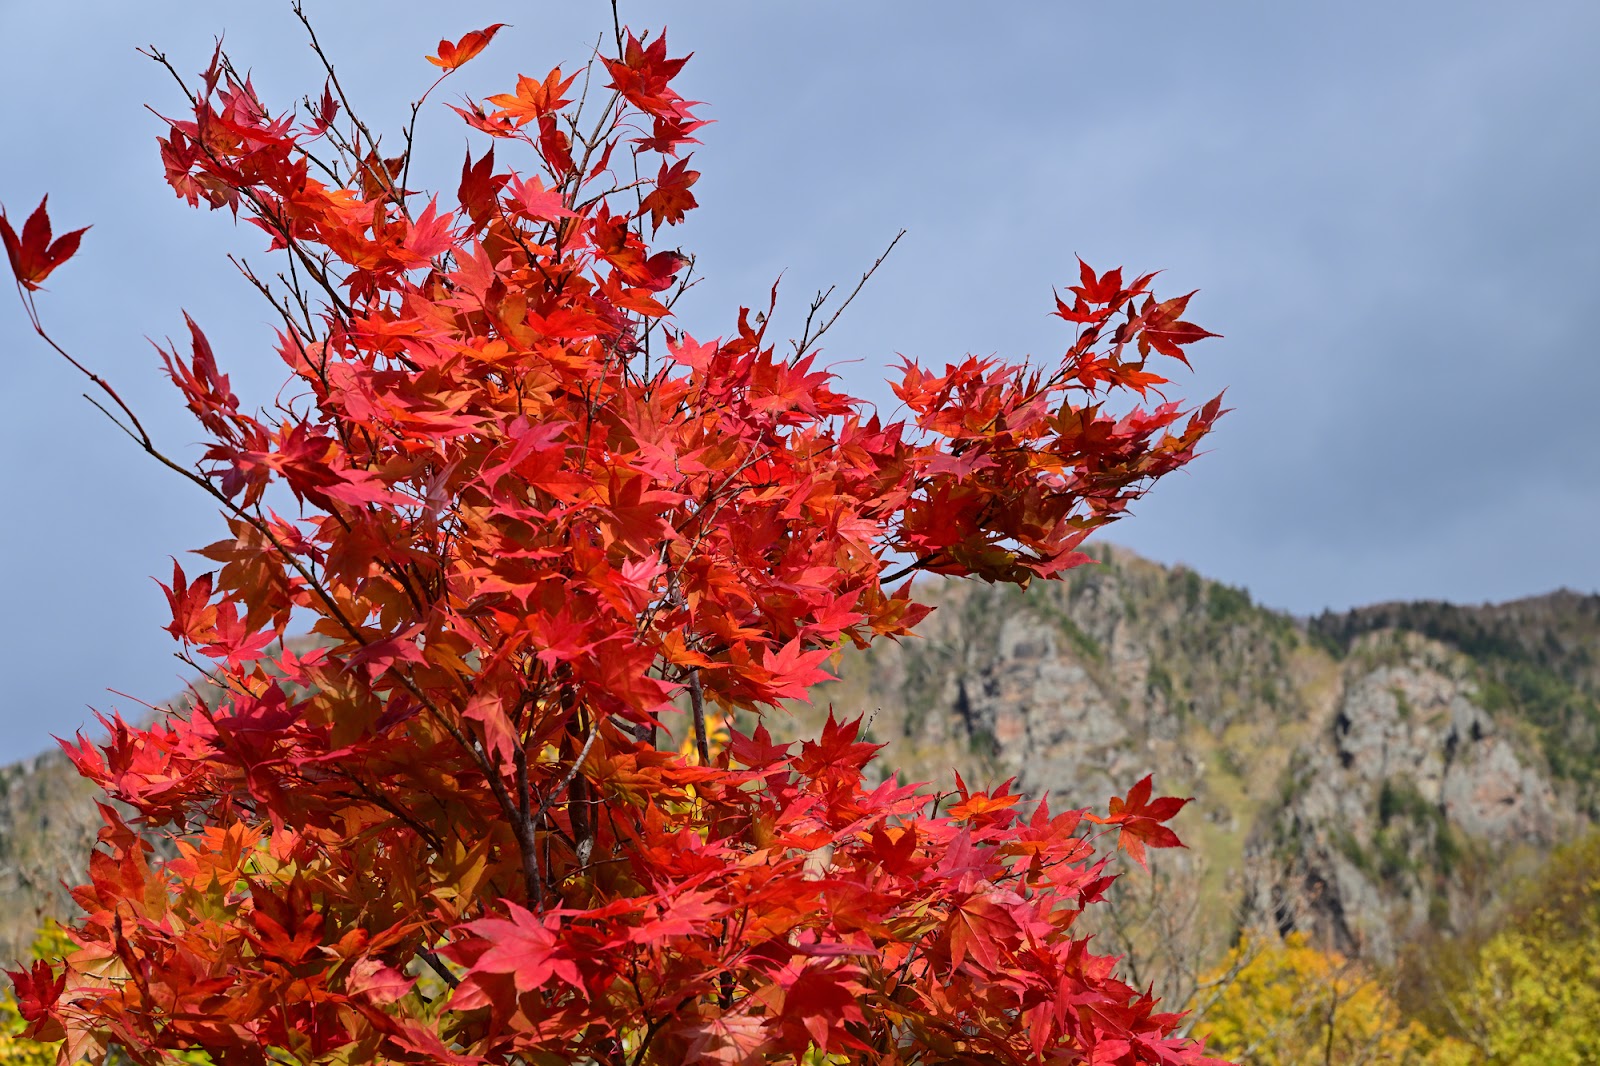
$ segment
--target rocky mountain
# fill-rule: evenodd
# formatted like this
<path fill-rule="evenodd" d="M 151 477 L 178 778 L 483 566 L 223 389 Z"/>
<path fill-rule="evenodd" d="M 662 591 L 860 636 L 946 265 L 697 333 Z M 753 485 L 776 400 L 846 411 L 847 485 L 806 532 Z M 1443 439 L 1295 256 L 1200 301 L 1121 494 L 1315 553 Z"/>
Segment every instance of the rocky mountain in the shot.
<path fill-rule="evenodd" d="M 9 967 L 12 961 L 24 956 L 45 919 L 67 913 L 72 904 L 64 882 L 81 880 L 101 822 L 94 803 L 96 793 L 60 751 L 54 751 L 0 768 L 0 967 Z"/>
<path fill-rule="evenodd" d="M 939 607 L 915 639 L 842 659 L 839 682 L 821 691 L 818 707 L 798 709 L 795 730 L 813 729 L 828 700 L 842 713 L 873 712 L 872 735 L 889 746 L 883 763 L 920 780 L 948 781 L 953 768 L 971 782 L 1015 777 L 1025 791 L 1073 805 L 1099 806 L 1148 771 L 1164 793 L 1196 797 L 1177 823 L 1191 850 L 1159 855 L 1154 864 L 1168 885 L 1197 884 L 1190 928 L 1210 931 L 1212 951 L 1241 924 L 1309 933 L 1317 943 L 1386 963 L 1420 931 L 1462 929 L 1556 843 L 1575 837 L 1596 815 L 1600 760 L 1600 597 L 1563 592 L 1503 605 L 1390 604 L 1304 621 L 1254 605 L 1246 592 L 1104 547 L 1099 564 L 1027 590 L 962 582 L 929 585 L 921 594 Z"/>
<path fill-rule="evenodd" d="M 1600 812 L 1600 598 L 1563 592 L 1504 605 L 1390 604 L 1303 620 L 1256 606 L 1246 592 L 1103 547 L 1099 564 L 1026 590 L 964 582 L 929 582 L 919 593 L 938 607 L 914 639 L 839 657 L 839 679 L 776 731 L 797 735 L 815 728 L 830 704 L 843 715 L 868 714 L 870 735 L 889 746 L 881 763 L 913 779 L 948 783 L 955 769 L 971 783 L 1014 777 L 1032 797 L 1049 792 L 1053 804 L 1099 806 L 1149 771 L 1163 793 L 1196 797 L 1177 824 L 1191 849 L 1157 854 L 1149 892 L 1125 878 L 1124 926 L 1106 929 L 1135 957 L 1139 935 L 1160 938 L 1166 958 L 1179 935 L 1189 937 L 1190 975 L 1243 924 L 1286 932 L 1305 929 L 1320 943 L 1385 963 L 1418 931 L 1463 928 L 1554 844 L 1573 837 Z M 0 772 L 0 960 L 22 951 L 40 917 L 66 906 L 59 882 L 82 866 L 97 823 L 90 798 L 64 760 L 51 754 Z"/>

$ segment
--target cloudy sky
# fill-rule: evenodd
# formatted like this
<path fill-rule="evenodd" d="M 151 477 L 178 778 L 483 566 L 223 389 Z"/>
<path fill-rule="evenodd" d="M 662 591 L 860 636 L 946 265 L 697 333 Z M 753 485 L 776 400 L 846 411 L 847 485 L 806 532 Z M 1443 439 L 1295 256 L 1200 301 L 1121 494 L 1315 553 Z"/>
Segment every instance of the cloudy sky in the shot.
<path fill-rule="evenodd" d="M 932 362 L 969 352 L 1052 355 L 1066 343 L 1049 292 L 1073 277 L 1075 253 L 1095 265 L 1164 270 L 1164 292 L 1200 289 L 1190 316 L 1227 337 L 1200 345 L 1181 394 L 1201 400 L 1226 387 L 1231 407 L 1206 456 L 1159 488 L 1110 539 L 1251 590 L 1258 600 L 1302 614 L 1387 599 L 1502 600 L 1563 587 L 1600 589 L 1599 365 L 1593 331 L 1600 312 L 1600 4 L 1573 2 L 1146 3 L 623 2 L 623 16 L 642 28 L 666 24 L 672 51 L 696 53 L 679 84 L 714 119 L 695 155 L 702 208 L 674 238 L 696 253 L 706 280 L 681 307 L 685 326 L 702 337 L 727 332 L 739 303 L 760 303 L 780 273 L 789 317 L 819 285 L 853 280 L 901 227 L 910 233 L 830 337 L 827 353 L 859 394 L 887 399 L 881 373 L 898 351 Z M 269 399 L 280 380 L 269 348 L 270 312 L 225 263 L 229 250 L 261 258 L 260 234 L 179 204 L 162 180 L 150 107 L 174 114 L 177 90 L 135 47 L 158 44 L 185 73 L 201 68 L 218 31 L 271 105 L 321 88 L 288 3 L 0 3 L 0 30 L 13 46 L 0 74 L 0 200 L 15 218 L 48 192 L 58 227 L 93 224 L 79 257 L 55 276 L 40 306 L 62 341 L 114 381 L 166 445 L 182 453 L 196 437 L 145 338 L 179 333 L 185 308 L 209 331 L 242 396 Z M 222 524 L 194 491 L 144 458 L 80 397 L 81 382 L 31 338 L 15 303 L 0 300 L 0 550 L 8 566 L 0 648 L 0 760 L 34 752 L 100 710 L 163 699 L 181 683 L 154 574 L 170 572 L 168 557 L 219 538 Z M 516 76 L 583 58 L 610 17 L 601 2 L 306 3 L 366 118 L 396 130 L 407 102 L 431 80 L 434 42 L 499 20 L 513 23 L 441 98 L 504 91 Z M 467 137 L 441 101 L 421 128 L 420 176 L 451 190 Z"/>

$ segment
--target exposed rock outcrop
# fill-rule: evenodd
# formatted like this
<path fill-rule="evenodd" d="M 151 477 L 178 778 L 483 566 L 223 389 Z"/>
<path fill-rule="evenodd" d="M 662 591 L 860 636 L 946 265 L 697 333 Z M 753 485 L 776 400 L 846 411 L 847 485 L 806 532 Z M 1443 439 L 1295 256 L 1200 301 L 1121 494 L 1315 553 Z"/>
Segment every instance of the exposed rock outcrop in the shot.
<path fill-rule="evenodd" d="M 1343 952 L 1392 961 L 1399 943 L 1429 923 L 1449 925 L 1467 903 L 1454 877 L 1459 863 L 1493 861 L 1514 865 L 1523 851 L 1545 851 L 1575 830 L 1579 817 L 1559 802 L 1552 780 L 1530 744 L 1518 744 L 1479 704 L 1471 661 L 1426 637 L 1386 631 L 1362 639 L 1344 666 L 1341 693 L 1331 723 L 1296 751 L 1286 777 L 1281 805 L 1260 822 L 1246 849 L 1254 881 L 1246 890 L 1257 918 L 1282 930 L 1306 929 Z"/>
<path fill-rule="evenodd" d="M 1588 668 L 1583 646 L 1600 597 L 1555 596 L 1559 609 L 1490 607 L 1496 643 L 1490 649 L 1469 608 L 1448 608 L 1451 624 L 1409 629 L 1401 607 L 1305 622 L 1255 606 L 1243 592 L 1112 549 L 1102 564 L 1026 591 L 962 583 L 932 584 L 922 593 L 939 607 L 915 639 L 842 661 L 840 683 L 821 692 L 843 715 L 876 708 L 872 733 L 890 746 L 883 763 L 921 780 L 946 781 L 955 769 L 969 781 L 1015 777 L 1024 790 L 1094 807 L 1150 771 L 1165 792 L 1197 797 L 1179 825 L 1194 855 L 1160 860 L 1205 870 L 1205 907 L 1213 922 L 1246 921 L 1288 932 L 1300 928 L 1339 950 L 1388 961 L 1406 938 L 1425 926 L 1451 928 L 1535 857 L 1577 832 L 1590 816 L 1590 762 L 1549 759 L 1562 742 L 1550 732 L 1585 714 L 1584 707 L 1534 706 L 1518 692 L 1567 691 L 1578 702 L 1589 697 L 1557 667 L 1522 657 L 1525 646 L 1559 649 L 1576 671 Z M 1543 636 L 1522 640 L 1517 618 L 1536 618 Z M 798 733 L 814 727 L 821 706 L 799 709 Z M 1451 633 L 1478 634 L 1468 650 L 1448 642 Z M 1438 621 L 1438 607 L 1417 617 Z"/>
<path fill-rule="evenodd" d="M 64 882 L 81 880 L 100 825 L 92 789 L 59 751 L 53 751 L 0 768 L 0 966 L 7 967 L 26 954 L 35 934 L 47 918 L 68 914 L 73 905 Z"/>

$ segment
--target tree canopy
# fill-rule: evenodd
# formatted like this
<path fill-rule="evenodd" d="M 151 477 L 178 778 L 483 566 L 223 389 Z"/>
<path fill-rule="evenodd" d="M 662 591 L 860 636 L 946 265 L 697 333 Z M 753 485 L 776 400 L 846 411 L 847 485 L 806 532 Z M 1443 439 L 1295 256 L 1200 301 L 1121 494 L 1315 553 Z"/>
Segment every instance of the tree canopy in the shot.
<path fill-rule="evenodd" d="M 842 308 L 818 296 L 798 338 L 779 346 L 746 307 L 715 340 L 693 338 L 672 317 L 695 260 L 650 243 L 697 206 L 690 148 L 704 123 L 672 84 L 687 59 L 618 26 L 613 49 L 582 68 L 519 78 L 512 91 L 451 106 L 490 145 L 467 157 L 453 195 L 411 190 L 412 132 L 391 156 L 344 96 L 333 66 L 300 110 L 276 110 L 220 48 L 196 81 L 175 76 L 184 98 L 159 144 L 167 179 L 180 199 L 245 218 L 282 262 L 273 276 L 242 268 L 280 317 L 275 348 L 290 377 L 269 409 L 242 403 L 198 322 L 160 356 L 205 439 L 198 464 L 168 455 L 116 392 L 44 328 L 36 290 L 76 252 L 82 229 L 54 241 L 45 204 L 20 228 L 0 222 L 21 295 L 39 335 L 92 379 L 99 403 L 141 448 L 216 500 L 227 529 L 166 583 L 171 634 L 216 687 L 148 726 L 106 718 L 107 740 L 68 742 L 70 758 L 111 797 L 67 957 L 13 974 L 30 1034 L 96 1060 L 114 1046 L 140 1064 L 199 1049 L 221 1064 L 512 1063 L 998 1062 L 1204 1063 L 1152 990 L 1131 988 L 1072 925 L 1106 891 L 1111 838 L 1133 856 L 1179 843 L 1165 823 L 1184 805 L 1138 781 L 1103 814 L 1020 807 L 1012 791 L 863 783 L 875 749 L 848 720 L 791 749 L 758 727 L 712 752 L 708 713 L 765 710 L 812 693 L 836 649 L 907 636 L 926 610 L 911 598 L 910 578 L 933 573 L 1026 584 L 1086 562 L 1077 547 L 1162 476 L 1185 465 L 1222 411 L 1142 401 L 1167 383 L 1156 365 L 1210 334 L 1183 319 L 1190 296 L 1156 299 L 1152 277 L 1080 268 L 1053 308 L 1066 325 L 1063 355 L 1040 362 L 969 357 L 934 370 L 905 360 L 892 385 L 906 416 L 888 422 L 817 365 L 817 345 Z M 497 24 L 438 45 L 435 88 L 497 37 Z M 660 714 L 687 707 L 694 748 L 662 742 Z M 286 639 L 308 621 L 315 643 Z"/>

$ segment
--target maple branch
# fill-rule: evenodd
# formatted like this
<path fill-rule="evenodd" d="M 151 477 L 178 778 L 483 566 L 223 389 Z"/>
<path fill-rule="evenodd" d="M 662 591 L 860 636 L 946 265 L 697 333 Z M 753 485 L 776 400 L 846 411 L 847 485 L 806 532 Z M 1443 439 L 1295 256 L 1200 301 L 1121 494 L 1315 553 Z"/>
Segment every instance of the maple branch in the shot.
<path fill-rule="evenodd" d="M 19 280 L 15 284 L 33 330 L 44 342 L 105 393 L 127 417 L 134 431 L 121 427 L 148 449 L 151 445 L 151 438 L 135 413 L 108 382 L 82 364 L 53 339 L 43 327 L 32 294 L 26 291 Z M 118 421 L 98 404 L 94 404 L 115 421 Z"/>
<path fill-rule="evenodd" d="M 619 13 L 618 0 L 611 0 L 610 4 L 612 17 L 614 38 L 619 58 L 624 52 L 624 45 L 622 35 L 622 26 Z"/>
<path fill-rule="evenodd" d="M 338 182 L 341 186 L 358 181 L 362 166 L 362 160 L 358 149 L 336 126 L 330 125 L 323 135 L 334 148 L 339 158 L 345 160 L 351 171 L 345 178 Z"/>
<path fill-rule="evenodd" d="M 413 152 L 416 123 L 422 106 L 430 94 L 453 71 L 446 69 L 425 91 L 420 98 L 410 105 L 410 119 L 404 134 L 405 145 L 404 160 L 400 181 L 400 188 L 402 192 L 406 191 L 409 181 L 409 173 Z"/>
<path fill-rule="evenodd" d="M 905 566 L 900 570 L 891 575 L 878 577 L 880 585 L 886 585 L 925 568 L 938 560 L 942 552 L 936 552 L 930 555 L 921 557 L 911 564 Z"/>
<path fill-rule="evenodd" d="M 526 750 L 523 744 L 519 742 L 513 748 L 513 756 L 516 778 L 518 813 L 525 822 L 530 819 L 530 795 L 531 791 Z"/>
<path fill-rule="evenodd" d="M 614 90 L 604 105 L 591 133 L 586 138 L 579 134 L 578 139 L 584 146 L 584 154 L 575 164 L 569 179 L 564 179 L 561 188 L 565 190 L 565 180 L 573 181 L 574 186 L 570 193 L 564 192 L 563 197 L 571 196 L 575 199 L 589 169 L 588 165 L 597 144 L 601 143 L 601 131 L 622 96 L 620 91 Z M 583 101 L 587 99 L 589 80 L 586 72 L 584 93 L 580 105 L 580 114 Z M 591 59 L 588 69 L 592 70 L 593 60 Z M 576 117 L 574 117 L 574 130 L 576 133 Z"/>
<path fill-rule="evenodd" d="M 562 116 L 571 135 L 571 142 L 584 145 L 585 153 L 581 162 L 575 165 L 574 174 L 578 183 L 572 192 L 574 198 L 585 182 L 582 176 L 587 172 L 587 163 L 593 149 L 591 142 L 582 135 L 579 124 L 585 109 L 591 85 L 595 60 L 599 55 L 603 33 L 597 36 L 589 58 L 584 66 L 582 88 L 574 110 Z M 565 190 L 566 183 L 573 175 L 564 176 L 557 187 Z M 545 168 L 553 174 L 553 170 L 547 164 Z"/>
<path fill-rule="evenodd" d="M 297 302 L 305 318 L 308 332 L 301 329 L 300 323 L 294 319 L 289 301 L 290 296 L 286 295 L 280 305 L 269 284 L 261 280 L 248 265 L 248 261 L 229 253 L 227 257 L 243 277 L 269 302 L 291 332 L 303 355 L 307 339 L 315 339 L 314 328 L 309 309 L 299 285 L 297 274 L 293 283 L 280 272 L 277 276 Z M 307 365 L 318 372 L 318 378 L 326 391 L 332 388 L 326 375 L 326 357 L 321 367 L 312 366 L 307 358 Z M 343 431 L 342 420 L 338 422 L 342 442 L 349 451 L 348 442 Z M 288 261 L 291 275 L 295 270 L 295 257 L 289 256 Z"/>
<path fill-rule="evenodd" d="M 427 948 L 418 948 L 417 955 L 448 985 L 453 989 L 459 987 L 460 981 L 439 958 L 436 953 Z"/>
<path fill-rule="evenodd" d="M 331 767 L 333 774 L 350 782 L 364 798 L 397 817 L 439 854 L 443 854 L 445 849 L 438 835 L 397 804 L 377 792 L 364 780 L 335 765 Z"/>
<path fill-rule="evenodd" d="M 428 605 L 424 603 L 426 589 L 414 588 L 410 576 L 390 559 L 375 557 L 374 561 L 394 582 L 411 602 L 419 622 L 424 622 L 428 613 Z M 331 505 L 326 512 L 348 532 L 354 531 L 349 520 Z M 341 442 L 345 444 L 348 453 L 348 439 L 345 434 L 342 417 L 335 415 L 333 419 L 340 432 Z M 369 451 L 374 457 L 378 450 L 369 433 L 363 428 L 362 433 L 367 439 Z M 373 462 L 370 458 L 366 468 L 371 469 Z"/>
<path fill-rule="evenodd" d="M 226 692 L 231 690 L 234 694 L 249 697 L 250 693 L 225 671 L 208 669 L 197 661 L 186 650 L 182 652 L 173 652 L 173 657 L 184 663 L 194 670 L 213 687 Z M 198 701 L 198 689 L 191 684 L 191 689 Z"/>
<path fill-rule="evenodd" d="M 651 183 L 648 179 L 639 179 L 622 185 L 616 185 L 611 188 L 595 194 L 582 201 L 575 201 L 572 209 L 580 213 L 609 197 L 625 191 L 635 190 Z"/>
<path fill-rule="evenodd" d="M 530 821 L 535 824 L 543 817 L 550 806 L 576 779 L 597 737 L 599 729 L 599 719 L 597 715 L 591 725 L 584 743 L 574 760 L 573 765 L 552 791 L 541 798 L 540 807 Z"/>
<path fill-rule="evenodd" d="M 295 259 L 291 256 L 288 260 L 289 277 L 285 278 L 281 272 L 276 275 L 284 284 L 294 298 L 304 321 L 303 337 L 312 340 L 316 340 L 316 323 L 299 277 Z M 325 350 L 320 363 L 314 368 L 318 370 L 320 380 L 327 386 L 326 372 L 327 362 L 327 355 Z M 287 296 L 284 303 L 287 307 Z"/>
<path fill-rule="evenodd" d="M 198 486 L 222 504 L 226 510 L 249 524 L 269 542 L 283 559 L 293 567 L 329 608 L 336 620 L 363 646 L 367 643 L 327 592 L 296 555 L 283 546 L 265 523 L 236 504 L 207 478 L 178 464 L 157 448 L 137 417 L 109 384 L 83 366 L 48 335 L 39 322 L 36 310 L 25 295 L 24 300 L 37 333 L 56 351 L 103 389 L 127 415 L 137 430 L 137 434 L 122 425 L 100 404 L 90 401 L 140 444 L 142 450 L 162 464 Z"/>
<path fill-rule="evenodd" d="M 306 354 L 306 339 L 314 339 L 314 333 L 304 334 L 292 316 L 287 296 L 281 307 L 268 285 L 260 280 L 244 261 L 229 253 L 228 258 L 236 268 L 268 301 L 283 320 L 308 367 L 315 371 L 325 391 L 332 389 L 326 370 L 327 356 L 325 348 L 320 366 L 311 364 Z M 419 616 L 426 613 L 424 590 L 414 588 L 410 578 L 390 560 L 379 557 L 376 561 L 391 577 L 411 601 Z M 350 429 L 343 414 L 333 411 L 331 421 L 346 454 L 352 454 Z M 281 273 L 277 276 L 295 296 L 309 325 L 311 321 L 309 309 L 299 287 L 298 277 L 293 285 Z M 369 430 L 362 426 L 358 429 L 367 445 L 367 468 L 371 469 L 380 449 Z M 330 507 L 329 512 L 347 531 L 351 530 L 349 521 L 335 509 Z M 288 257 L 291 274 L 295 272 L 295 256 Z"/>
<path fill-rule="evenodd" d="M 123 422 L 105 406 L 87 393 L 79 394 L 104 415 L 120 430 L 130 437 L 136 443 L 140 443 L 140 439 L 137 433 Z"/>
<path fill-rule="evenodd" d="M 299 150 L 305 159 L 314 165 L 327 176 L 336 186 L 344 186 L 345 178 L 340 175 L 336 163 L 332 164 L 325 162 L 318 156 L 301 145 Z M 308 95 L 302 98 L 308 110 L 315 110 L 315 106 Z M 327 139 L 337 148 L 337 142 L 333 136 Z M 324 136 L 330 131 L 324 130 Z"/>
<path fill-rule="evenodd" d="M 354 308 L 345 302 L 329 278 L 326 262 L 319 264 L 304 248 L 284 222 L 265 210 L 264 203 L 257 194 L 247 189 L 245 194 L 255 208 L 257 217 L 277 224 L 276 233 L 284 240 L 286 249 L 292 250 L 291 263 L 297 255 L 308 273 L 329 297 L 331 307 L 347 322 L 353 318 Z"/>
<path fill-rule="evenodd" d="M 696 743 L 701 766 L 710 766 L 709 744 L 706 726 L 703 693 L 699 676 L 699 670 L 696 666 L 689 671 L 688 689 L 690 694 Z"/>
<path fill-rule="evenodd" d="M 23 299 L 36 332 L 55 350 L 102 388 L 128 415 L 140 434 L 135 438 L 145 453 L 196 485 L 219 502 L 230 513 L 247 523 L 272 545 L 278 556 L 296 571 L 327 608 L 328 614 L 341 626 L 354 642 L 365 648 L 369 643 L 358 627 L 348 619 L 331 594 L 298 556 L 283 545 L 264 521 L 238 505 L 205 477 L 180 465 L 158 449 L 133 412 L 106 382 L 88 370 L 54 341 L 44 329 L 28 296 L 24 292 Z M 407 671 L 394 671 L 402 685 L 413 694 L 462 748 L 476 759 L 509 818 L 515 810 L 495 768 L 419 686 Z M 530 853 L 524 852 L 525 863 Z"/>
<path fill-rule="evenodd" d="M 405 217 L 410 218 L 409 210 L 401 193 L 403 188 L 397 189 L 381 158 L 377 158 L 378 141 L 355 112 L 331 62 L 322 48 L 309 18 L 306 14 L 301 0 L 292 0 L 292 10 L 308 34 L 310 47 L 324 68 L 329 80 L 338 94 L 349 119 L 366 139 L 371 153 L 377 160 L 377 166 L 373 168 L 374 176 L 388 187 L 390 196 Z"/>
<path fill-rule="evenodd" d="M 534 822 L 530 819 L 512 819 L 521 861 L 521 870 L 529 900 L 536 910 L 543 910 L 544 902 L 543 873 L 538 853 L 538 839 Z M 547 847 L 546 866 L 549 857 Z"/>
<path fill-rule="evenodd" d="M 751 448 L 743 460 L 716 486 L 707 488 L 704 501 L 689 517 L 694 519 L 697 527 L 694 538 L 671 577 L 674 582 L 698 551 L 701 544 L 710 531 L 711 524 L 726 504 L 737 494 L 724 492 L 731 484 L 761 458 L 760 450 Z"/>
<path fill-rule="evenodd" d="M 817 330 L 815 334 L 811 333 L 812 321 L 834 289 L 832 285 L 824 292 L 819 292 L 808 311 L 800 340 L 792 342 L 794 350 L 793 357 L 796 361 L 826 333 L 853 301 L 908 230 L 902 228 L 891 241 L 885 250 L 862 276 L 845 300 Z"/>
<path fill-rule="evenodd" d="M 588 867 L 593 851 L 597 835 L 596 801 L 592 796 L 587 779 L 577 775 L 570 783 L 570 793 L 567 805 L 569 818 L 572 829 L 572 842 L 576 864 L 575 873 L 580 874 Z"/>
<path fill-rule="evenodd" d="M 680 1010 L 695 998 L 695 992 L 685 996 L 658 1018 L 651 1018 L 647 1015 L 646 1033 L 642 1036 L 640 1045 L 636 1050 L 631 1066 L 640 1066 L 652 1040 L 661 1027 L 676 1016 Z"/>
<path fill-rule="evenodd" d="M 544 905 L 544 875 L 539 858 L 537 828 L 554 802 L 576 779 L 598 735 L 599 721 L 598 716 L 592 723 L 587 737 L 572 766 L 555 788 L 541 797 L 538 809 L 530 817 L 528 813 L 530 789 L 525 752 L 513 751 L 520 797 L 514 802 L 507 792 L 497 770 L 489 777 L 489 784 L 514 830 L 519 847 L 523 875 L 530 902 L 540 911 Z"/>
<path fill-rule="evenodd" d="M 258 193 L 249 185 L 233 185 L 233 189 L 248 200 L 257 218 L 266 223 L 276 225 L 273 231 L 284 240 L 287 248 L 299 256 L 308 273 L 321 287 L 328 296 L 332 307 L 347 321 L 353 316 L 353 310 L 340 296 L 326 274 L 326 264 L 320 270 L 313 259 L 302 248 L 279 213 L 269 209 Z M 177 83 L 191 105 L 198 106 L 198 99 L 172 64 L 167 56 L 152 45 L 147 52 L 141 48 L 140 52 L 165 68 Z M 193 143 L 205 153 L 207 160 L 215 166 L 221 166 L 220 161 L 202 136 Z M 163 122 L 171 122 L 153 111 Z M 294 5 L 299 8 L 299 0 Z"/>

